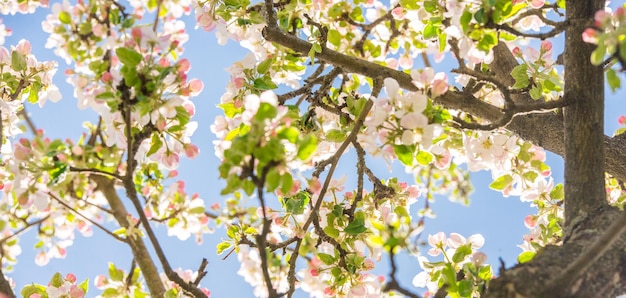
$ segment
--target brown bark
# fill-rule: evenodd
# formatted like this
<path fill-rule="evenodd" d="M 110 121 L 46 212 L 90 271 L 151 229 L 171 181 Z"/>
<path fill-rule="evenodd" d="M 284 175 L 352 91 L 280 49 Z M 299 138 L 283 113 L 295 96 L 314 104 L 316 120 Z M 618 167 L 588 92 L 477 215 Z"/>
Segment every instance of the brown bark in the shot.
<path fill-rule="evenodd" d="M 137 235 L 134 237 L 128 237 L 128 242 L 133 254 L 133 256 L 139 267 L 144 277 L 150 293 L 152 297 L 164 297 L 165 292 L 165 288 L 160 278 L 158 270 L 141 237 Z M 131 224 L 128 220 L 128 212 L 122 202 L 115 189 L 113 181 L 106 177 L 99 175 L 93 174 L 89 177 L 98 184 L 97 189 L 102 192 L 110 206 L 116 221 L 123 227 L 127 229 L 131 228 Z"/>
<path fill-rule="evenodd" d="M 619 237 L 622 227 L 615 228 L 614 223 L 626 220 L 622 212 L 606 204 L 604 172 L 626 182 L 626 137 L 611 138 L 603 134 L 603 124 L 604 92 L 602 68 L 591 65 L 589 58 L 594 46 L 583 42 L 581 36 L 584 29 L 592 23 L 594 13 L 604 7 L 604 0 L 567 0 L 566 33 L 564 60 L 565 76 L 564 97 L 571 105 L 564 108 L 564 112 L 518 115 L 506 127 L 524 139 L 564 157 L 565 161 L 565 211 L 564 244 L 558 247 L 550 246 L 539 252 L 531 262 L 501 271 L 500 276 L 491 282 L 485 297 L 612 297 L 626 292 L 626 252 L 622 249 L 615 249 L 626 243 L 626 236 Z M 372 77 L 390 77 L 396 79 L 402 88 L 416 90 L 408 74 L 394 70 L 331 50 L 324 48 L 321 53 L 316 54 L 316 58 L 350 72 Z M 503 116 L 502 110 L 462 92 L 451 91 L 434 99 L 436 103 L 451 109 L 460 110 L 489 121 L 496 121 Z M 512 85 L 514 81 L 510 74 L 517 62 L 506 46 L 500 43 L 494 50 L 494 62 L 490 66 L 491 71 L 506 84 Z M 266 27 L 263 33 L 266 39 L 304 54 L 308 53 L 311 44 L 274 27 Z M 516 94 L 511 97 L 517 105 L 533 101 L 528 95 Z M 605 234 L 611 227 L 614 234 Z M 587 261 L 580 256 L 590 257 Z"/>

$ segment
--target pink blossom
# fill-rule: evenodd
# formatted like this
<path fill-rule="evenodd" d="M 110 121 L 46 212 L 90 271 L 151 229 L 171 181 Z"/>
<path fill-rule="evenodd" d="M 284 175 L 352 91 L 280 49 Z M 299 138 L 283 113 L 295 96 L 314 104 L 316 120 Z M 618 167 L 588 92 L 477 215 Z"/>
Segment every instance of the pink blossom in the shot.
<path fill-rule="evenodd" d="M 188 158 L 192 159 L 198 156 L 199 152 L 199 150 L 197 146 L 193 144 L 185 144 L 184 147 L 185 153 Z"/>
<path fill-rule="evenodd" d="M 32 47 L 29 41 L 27 40 L 21 39 L 16 47 L 17 52 L 25 56 L 29 54 L 30 54 Z"/>
<path fill-rule="evenodd" d="M 402 117 L 400 122 L 401 126 L 407 129 L 414 129 L 424 127 L 429 124 L 428 123 L 428 118 L 421 113 L 415 112 L 411 112 L 406 114 Z"/>
<path fill-rule="evenodd" d="M 178 154 L 175 153 L 170 151 L 167 151 L 164 155 L 163 153 L 162 160 L 163 164 L 170 169 L 176 168 L 177 167 L 179 162 L 179 158 Z"/>
<path fill-rule="evenodd" d="M 582 38 L 584 42 L 595 44 L 598 42 L 598 38 L 597 38 L 599 34 L 597 30 L 592 28 L 586 28 L 582 34 Z"/>
<path fill-rule="evenodd" d="M 485 263 L 487 259 L 487 255 L 485 253 L 481 252 L 475 252 L 472 256 L 472 260 L 474 264 L 479 266 Z"/>
<path fill-rule="evenodd" d="M 536 9 L 541 8 L 544 6 L 544 0 L 531 0 L 530 5 L 531 7 Z"/>
<path fill-rule="evenodd" d="M 406 12 L 405 12 L 404 8 L 403 8 L 399 6 L 399 7 L 394 8 L 392 11 L 392 16 L 397 20 L 403 20 L 405 16 Z"/>
<path fill-rule="evenodd" d="M 445 233 L 441 232 L 436 233 L 438 234 L 428 236 L 428 242 L 431 246 L 432 247 L 428 252 L 429 255 L 434 256 L 438 256 L 445 247 L 446 237 Z"/>
<path fill-rule="evenodd" d="M 432 89 L 433 96 L 438 96 L 443 94 L 447 92 L 448 90 L 447 76 L 443 73 L 438 73 L 435 78 Z"/>
<path fill-rule="evenodd" d="M 595 25 L 602 28 L 609 24 L 611 21 L 612 16 L 611 15 L 608 11 L 604 10 L 600 10 L 595 13 L 594 19 L 595 21 Z"/>
<path fill-rule="evenodd" d="M 65 280 L 70 282 L 72 283 L 75 283 L 77 280 L 76 276 L 74 274 L 70 273 L 68 273 L 67 275 L 66 273 Z"/>
<path fill-rule="evenodd" d="M 203 82 L 197 79 L 193 79 L 189 81 L 189 90 L 191 91 L 191 95 L 193 96 L 197 96 L 203 89 Z"/>
<path fill-rule="evenodd" d="M 524 223 L 526 227 L 530 229 L 535 227 L 536 223 L 536 216 L 534 215 L 527 215 L 524 220 Z"/>
<path fill-rule="evenodd" d="M 626 116 L 623 115 L 618 118 L 618 123 L 622 125 L 626 125 Z"/>
<path fill-rule="evenodd" d="M 541 50 L 545 52 L 547 52 L 551 51 L 552 47 L 552 43 L 548 40 L 545 40 L 541 42 Z"/>

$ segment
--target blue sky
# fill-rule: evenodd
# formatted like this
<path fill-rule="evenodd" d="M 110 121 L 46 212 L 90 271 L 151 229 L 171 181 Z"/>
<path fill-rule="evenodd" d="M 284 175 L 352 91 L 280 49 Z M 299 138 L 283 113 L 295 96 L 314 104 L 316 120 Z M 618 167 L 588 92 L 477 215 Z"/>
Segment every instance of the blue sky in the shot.
<path fill-rule="evenodd" d="M 234 62 L 243 58 L 247 52 L 232 40 L 225 46 L 218 46 L 214 35 L 200 30 L 194 30 L 192 16 L 186 26 L 190 36 L 184 56 L 191 61 L 192 67 L 188 77 L 201 79 L 205 85 L 204 90 L 194 101 L 197 111 L 194 120 L 200 124 L 192 140 L 201 148 L 201 155 L 195 160 L 182 159 L 179 171 L 181 179 L 185 180 L 188 193 L 198 192 L 208 206 L 216 202 L 221 203 L 225 198 L 219 194 L 224 183 L 218 179 L 218 159 L 214 156 L 211 141 L 215 138 L 208 128 L 220 111 L 216 106 L 229 78 L 228 73 L 224 69 Z M 499 266 L 498 258 L 502 258 L 508 267 L 513 265 L 520 250 L 516 245 L 522 243 L 522 237 L 527 231 L 523 224 L 523 218 L 535 211 L 527 204 L 521 203 L 517 197 L 504 198 L 497 192 L 487 189 L 492 177 L 486 172 L 472 173 L 472 180 L 476 190 L 471 196 L 470 208 L 438 198 L 432 206 L 437 215 L 437 219 L 427 219 L 425 235 L 440 231 L 457 232 L 465 236 L 480 232 L 486 239 L 486 245 L 480 250 L 487 254 L 496 273 Z M 130 250 L 126 245 L 119 243 L 95 229 L 94 236 L 87 238 L 77 235 L 74 245 L 68 249 L 68 257 L 62 260 L 54 259 L 44 268 L 34 264 L 35 233 L 30 232 L 21 237 L 22 254 L 13 272 L 7 273 L 16 281 L 18 292 L 22 286 L 31 282 L 46 283 L 54 272 L 74 273 L 80 281 L 88 277 L 92 282 L 96 275 L 106 273 L 109 261 L 113 261 L 118 267 L 128 269 L 130 265 Z M 157 231 L 173 268 L 196 269 L 203 257 L 209 259 L 208 274 L 201 284 L 212 292 L 212 297 L 252 297 L 252 289 L 236 274 L 239 264 L 234 254 L 225 260 L 215 254 L 215 246 L 225 235 L 219 228 L 215 234 L 205 235 L 204 242 L 200 247 L 192 239 L 182 242 L 174 237 L 167 237 L 165 227 L 158 227 Z M 44 129 L 50 138 L 77 139 L 83 131 L 82 122 L 95 119 L 95 112 L 78 110 L 70 87 L 65 81 L 64 70 L 69 67 L 61 60 L 55 80 L 65 97 L 58 103 L 47 103 L 42 110 L 37 106 L 26 106 L 37 126 Z M 58 60 L 51 51 L 44 48 L 47 36 L 41 29 L 40 24 L 50 10 L 41 9 L 35 15 L 2 16 L 4 23 L 13 30 L 13 36 L 7 38 L 5 46 L 15 44 L 22 38 L 29 39 L 39 60 Z M 611 134 L 617 126 L 617 118 L 624 110 L 624 99 L 607 91 L 607 134 Z M 404 285 L 411 288 L 412 277 L 420 271 L 416 258 L 402 257 L 400 261 L 400 272 Z M 562 182 L 562 159 L 551 154 L 547 158 L 556 182 Z M 398 175 L 406 181 L 412 181 L 412 177 L 407 177 L 400 166 L 394 168 L 394 175 Z M 382 177 L 391 176 L 382 165 L 375 169 Z M 88 296 L 92 296 L 97 292 L 91 281 L 90 286 L 92 290 Z M 354 167 L 350 164 L 344 163 L 348 171 Z M 380 274 L 386 274 L 387 270 L 381 270 Z"/>

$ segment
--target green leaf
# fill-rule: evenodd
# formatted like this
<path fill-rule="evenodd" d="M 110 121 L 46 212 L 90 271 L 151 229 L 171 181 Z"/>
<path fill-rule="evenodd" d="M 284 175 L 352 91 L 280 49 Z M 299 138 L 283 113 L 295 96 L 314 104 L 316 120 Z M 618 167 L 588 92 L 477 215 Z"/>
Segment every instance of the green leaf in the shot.
<path fill-rule="evenodd" d="M 532 260 L 536 254 L 536 253 L 531 251 L 527 251 L 522 253 L 518 256 L 518 262 L 521 264 L 523 264 L 528 262 Z"/>
<path fill-rule="evenodd" d="M 41 89 L 41 83 L 40 83 L 36 81 L 31 84 L 32 85 L 28 88 L 29 90 L 29 95 L 27 101 L 32 104 L 37 103 L 38 101 L 38 94 Z"/>
<path fill-rule="evenodd" d="M 120 294 L 116 288 L 108 288 L 103 291 L 102 296 L 106 298 L 110 298 L 119 297 L 120 295 Z"/>
<path fill-rule="evenodd" d="M 621 80 L 620 78 L 614 69 L 610 68 L 606 71 L 606 75 L 607 81 L 613 93 L 618 89 L 621 87 Z"/>
<path fill-rule="evenodd" d="M 513 86 L 514 89 L 521 89 L 526 87 L 529 85 L 528 68 L 527 64 L 523 63 L 516 66 L 511 72 L 511 76 L 515 79 L 515 83 Z"/>
<path fill-rule="evenodd" d="M 159 134 L 156 133 L 152 135 L 151 144 L 151 146 L 146 154 L 146 156 L 150 156 L 157 152 L 163 145 L 163 143 Z"/>
<path fill-rule="evenodd" d="M 442 271 L 444 281 L 449 287 L 450 292 L 455 292 L 457 291 L 456 272 L 456 271 L 450 263 L 446 263 L 445 266 Z"/>
<path fill-rule="evenodd" d="M 364 219 L 355 217 L 355 219 L 348 224 L 344 230 L 344 232 L 350 235 L 358 235 L 368 230 L 365 226 Z"/>
<path fill-rule="evenodd" d="M 218 243 L 217 248 L 217 254 L 219 255 L 223 253 L 224 251 L 232 246 L 231 242 L 227 241 L 223 241 L 223 242 Z"/>
<path fill-rule="evenodd" d="M 167 298 L 176 298 L 180 296 L 178 296 L 178 292 L 175 288 L 171 288 L 166 292 L 164 297 Z"/>
<path fill-rule="evenodd" d="M 31 297 L 31 295 L 35 294 L 39 294 L 43 297 L 45 297 L 46 293 L 46 287 L 45 287 L 41 285 L 31 284 L 32 285 L 28 285 L 23 288 L 22 287 L 21 293 L 22 297 Z"/>
<path fill-rule="evenodd" d="M 465 9 L 460 19 L 460 24 L 463 31 L 463 32 L 467 33 L 469 28 L 469 23 L 471 22 L 472 18 L 472 13 Z"/>
<path fill-rule="evenodd" d="M 433 24 L 429 23 L 424 27 L 423 34 L 424 39 L 430 39 L 435 37 L 438 35 L 438 31 L 439 27 L 434 26 Z"/>
<path fill-rule="evenodd" d="M 277 114 L 277 108 L 274 106 L 270 104 L 265 102 L 261 102 L 259 107 L 255 116 L 255 118 L 259 120 L 270 119 L 274 118 Z"/>
<path fill-rule="evenodd" d="M 393 145 L 394 152 L 398 158 L 404 165 L 408 165 L 409 166 L 413 164 L 413 160 L 414 146 L 397 145 Z"/>
<path fill-rule="evenodd" d="M 539 176 L 537 172 L 533 171 L 528 171 L 524 173 L 523 172 L 523 177 L 527 180 L 531 182 L 534 182 L 537 177 Z"/>
<path fill-rule="evenodd" d="M 114 264 L 113 263 L 109 263 L 109 275 L 111 280 L 114 281 L 122 281 L 124 278 L 124 274 L 122 270 L 116 268 Z"/>
<path fill-rule="evenodd" d="M 433 155 L 429 152 L 425 151 L 420 151 L 416 156 L 416 161 L 420 164 L 425 166 L 430 164 L 431 163 L 433 159 Z"/>
<path fill-rule="evenodd" d="M 15 50 L 13 50 L 11 54 L 11 67 L 14 71 L 19 72 L 23 71 L 27 69 L 27 65 L 25 57 L 22 54 Z"/>
<path fill-rule="evenodd" d="M 320 53 L 322 52 L 322 48 L 320 44 L 318 43 L 313 43 L 311 48 L 308 53 L 308 57 L 309 57 L 311 61 L 313 61 L 316 53 Z"/>
<path fill-rule="evenodd" d="M 52 287 L 57 287 L 57 288 L 62 286 L 64 282 L 63 276 L 58 272 L 56 272 L 53 276 L 50 281 L 50 285 L 54 286 Z"/>
<path fill-rule="evenodd" d="M 116 49 L 116 54 L 121 62 L 126 66 L 130 68 L 134 68 L 141 62 L 143 58 L 142 55 L 133 49 L 122 47 Z"/>
<path fill-rule="evenodd" d="M 315 151 L 317 148 L 317 138 L 312 134 L 307 134 L 303 139 L 299 141 L 297 145 L 298 149 L 297 155 L 300 160 L 308 160 Z"/>
<path fill-rule="evenodd" d="M 338 230 L 333 226 L 331 226 L 329 225 L 323 229 L 326 234 L 332 238 L 336 239 L 339 238 L 340 234 L 340 231 Z"/>
<path fill-rule="evenodd" d="M 458 288 L 457 293 L 462 297 L 472 297 L 472 293 L 474 289 L 474 285 L 473 281 L 469 280 L 462 280 L 457 283 Z"/>
<path fill-rule="evenodd" d="M 325 135 L 327 141 L 331 142 L 335 142 L 339 143 L 344 141 L 346 139 L 347 135 L 347 133 L 345 131 L 336 129 L 330 129 Z"/>
<path fill-rule="evenodd" d="M 268 173 L 267 174 L 265 182 L 266 182 L 266 190 L 269 192 L 273 192 L 280 184 L 280 180 L 281 176 L 276 169 L 270 169 Z"/>
<path fill-rule="evenodd" d="M 89 279 L 86 279 L 78 285 L 79 287 L 79 288 L 83 289 L 84 292 L 87 293 L 89 288 Z"/>
<path fill-rule="evenodd" d="M 408 10 L 416 10 L 420 8 L 419 4 L 418 6 L 418 1 L 412 0 L 400 0 L 399 2 L 402 7 Z"/>
<path fill-rule="evenodd" d="M 258 73 L 260 74 L 264 74 L 268 72 L 273 62 L 273 59 L 269 58 L 258 64 L 256 68 Z"/>
<path fill-rule="evenodd" d="M 306 207 L 310 200 L 310 197 L 307 191 L 300 191 L 295 195 L 291 197 L 287 197 L 283 198 L 284 206 L 285 210 L 289 213 L 297 215 L 303 214 Z"/>
<path fill-rule="evenodd" d="M 291 174 L 289 173 L 284 173 L 281 177 L 281 189 L 282 193 L 289 193 L 293 185 L 293 178 Z"/>
<path fill-rule="evenodd" d="M 505 188 L 510 185 L 513 181 L 513 179 L 511 175 L 507 174 L 502 176 L 501 176 L 491 183 L 489 187 L 492 189 L 499 191 L 503 190 Z"/>
<path fill-rule="evenodd" d="M 335 29 L 331 29 L 328 33 L 328 42 L 329 42 L 333 45 L 338 47 L 341 43 L 342 39 L 342 35 L 336 30 Z"/>
<path fill-rule="evenodd" d="M 486 31 L 480 40 L 477 45 L 477 48 L 485 52 L 489 52 L 494 46 L 498 44 L 498 39 L 494 31 Z"/>
<path fill-rule="evenodd" d="M 479 278 L 483 279 L 484 280 L 491 280 L 493 276 L 492 269 L 491 271 L 491 266 L 487 265 L 486 266 L 480 267 L 478 274 Z"/>
<path fill-rule="evenodd" d="M 537 84 L 530 89 L 529 94 L 530 95 L 532 99 L 536 100 L 541 98 L 543 93 L 542 87 L 541 83 L 537 82 Z"/>
<path fill-rule="evenodd" d="M 592 53 L 590 59 L 590 60 L 592 64 L 597 66 L 603 63 L 606 51 L 606 47 L 603 43 L 599 43 L 596 48 Z"/>
<path fill-rule="evenodd" d="M 559 183 L 554 187 L 550 193 L 550 198 L 553 200 L 559 201 L 564 199 L 564 191 L 563 184 Z"/>
<path fill-rule="evenodd" d="M 455 263 L 459 263 L 461 262 L 468 256 L 472 253 L 471 244 L 466 244 L 458 247 L 455 252 L 451 260 Z"/>
<path fill-rule="evenodd" d="M 299 135 L 300 135 L 300 131 L 296 128 L 291 126 L 282 129 L 278 131 L 277 135 L 279 138 L 288 140 L 291 143 L 296 143 Z"/>
<path fill-rule="evenodd" d="M 71 13 L 70 15 L 70 13 L 66 11 L 62 11 L 61 13 L 60 11 L 58 18 L 59 16 L 59 21 L 64 24 L 68 24 L 72 23 Z"/>
<path fill-rule="evenodd" d="M 273 82 L 269 76 L 265 76 L 262 78 L 258 78 L 253 81 L 254 87 L 259 90 L 269 90 L 276 89 L 277 85 L 273 83 Z"/>
<path fill-rule="evenodd" d="M 324 253 L 318 253 L 317 256 L 323 263 L 327 265 L 331 265 L 335 263 L 336 260 L 335 259 L 332 255 Z"/>

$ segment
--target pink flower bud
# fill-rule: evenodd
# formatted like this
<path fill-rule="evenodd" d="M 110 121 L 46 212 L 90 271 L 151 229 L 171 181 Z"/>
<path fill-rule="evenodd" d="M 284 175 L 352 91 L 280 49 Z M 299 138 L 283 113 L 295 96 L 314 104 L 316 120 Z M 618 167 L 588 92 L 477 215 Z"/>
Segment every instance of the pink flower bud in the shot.
<path fill-rule="evenodd" d="M 533 215 L 529 215 L 525 217 L 524 222 L 525 226 L 530 229 L 530 228 L 534 228 L 536 225 L 536 216 Z"/>
<path fill-rule="evenodd" d="M 582 34 L 582 38 L 584 42 L 593 44 L 597 44 L 598 40 L 598 38 L 597 38 L 599 34 L 598 31 L 592 28 L 587 28 Z"/>
<path fill-rule="evenodd" d="M 185 144 L 184 147 L 185 153 L 188 158 L 192 159 L 198 156 L 199 152 L 199 150 L 197 146 L 193 144 Z"/>
<path fill-rule="evenodd" d="M 113 77 L 111 73 L 107 71 L 108 72 L 103 73 L 101 79 L 102 82 L 106 84 L 107 83 L 109 83 L 113 81 Z"/>
<path fill-rule="evenodd" d="M 134 27 L 131 31 L 131 35 L 133 39 L 137 40 L 141 40 L 143 34 L 142 33 L 141 28 L 138 27 Z"/>
<path fill-rule="evenodd" d="M 184 72 L 183 73 L 187 72 L 190 68 L 191 67 L 190 64 L 189 60 L 185 59 L 181 59 L 177 64 L 179 73 L 180 72 Z"/>
<path fill-rule="evenodd" d="M 191 95 L 194 96 L 198 95 L 203 89 L 203 82 L 197 79 L 193 79 L 189 81 L 189 90 L 191 91 Z"/>
<path fill-rule="evenodd" d="M 547 52 L 551 51 L 552 47 L 552 43 L 548 40 L 545 40 L 541 42 L 541 50 L 545 52 Z"/>
<path fill-rule="evenodd" d="M 312 268 L 310 271 L 310 274 L 315 277 L 319 276 L 319 273 L 317 269 L 316 268 Z"/>

